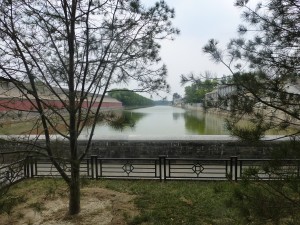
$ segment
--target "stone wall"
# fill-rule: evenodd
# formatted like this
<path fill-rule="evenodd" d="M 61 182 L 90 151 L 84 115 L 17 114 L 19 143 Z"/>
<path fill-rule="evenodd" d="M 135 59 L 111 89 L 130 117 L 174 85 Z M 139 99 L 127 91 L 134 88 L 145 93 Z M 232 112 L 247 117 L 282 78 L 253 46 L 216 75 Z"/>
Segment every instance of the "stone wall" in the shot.
<path fill-rule="evenodd" d="M 232 156 L 237 156 L 240 158 L 250 158 L 254 159 L 261 158 L 269 158 L 271 152 L 277 150 L 279 141 L 275 142 L 263 142 L 259 144 L 241 142 L 227 135 L 193 135 L 191 136 L 174 138 L 166 138 L 162 137 L 150 138 L 138 137 L 122 138 L 114 137 L 114 139 L 108 139 L 94 140 L 87 156 L 96 155 L 107 158 L 122 158 L 126 157 L 145 158 L 159 157 L 161 155 L 177 158 L 199 158 L 222 159 L 227 159 Z M 55 156 L 69 156 L 68 143 L 60 140 L 52 143 L 55 150 Z M 27 146 L 22 147 L 18 144 L 6 143 L 2 143 L 1 152 L 9 152 L 21 149 L 25 151 L 32 148 Z M 83 151 L 86 145 L 86 140 L 78 140 L 78 146 L 80 151 Z M 43 140 L 40 140 L 40 145 L 44 145 Z"/>
<path fill-rule="evenodd" d="M 267 158 L 270 156 L 270 152 L 274 147 L 273 145 L 269 144 L 251 145 L 235 141 L 192 141 L 181 140 L 173 141 L 161 140 L 127 141 L 105 140 L 94 141 L 89 155 L 96 155 L 107 158 L 132 157 L 141 158 L 154 157 L 158 157 L 161 155 L 165 155 L 169 157 L 192 158 L 213 158 L 217 159 L 224 158 L 228 158 L 232 156 L 237 156 L 240 158 Z M 83 141 L 79 143 L 79 147 L 83 150 L 84 145 Z"/>
<path fill-rule="evenodd" d="M 188 110 L 194 110 L 205 111 L 205 110 L 202 103 L 184 103 L 186 104 L 182 104 L 181 107 Z"/>

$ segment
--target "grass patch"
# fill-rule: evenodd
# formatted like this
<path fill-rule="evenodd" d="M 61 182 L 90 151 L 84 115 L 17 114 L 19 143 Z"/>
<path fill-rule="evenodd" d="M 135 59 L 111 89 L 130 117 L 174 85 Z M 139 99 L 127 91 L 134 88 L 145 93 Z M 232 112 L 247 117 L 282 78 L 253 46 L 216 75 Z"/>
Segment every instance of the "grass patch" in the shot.
<path fill-rule="evenodd" d="M 9 215 L 10 215 L 14 207 L 16 207 L 18 204 L 23 203 L 27 200 L 26 199 L 24 195 L 16 195 L 8 193 L 7 195 L 1 197 L 0 202 L 0 215 L 1 213 L 5 213 Z"/>
<path fill-rule="evenodd" d="M 62 180 L 58 179 L 38 179 L 34 180 L 26 180 L 12 186 L 6 194 L 1 196 L 0 201 L 0 214 L 5 213 L 9 215 L 13 209 L 20 204 L 27 202 L 29 207 L 33 208 L 37 211 L 41 211 L 43 208 L 43 201 L 49 199 L 53 198 L 55 195 L 60 196 L 67 194 L 67 186 Z M 31 196 L 36 196 L 37 199 L 31 198 Z"/>
<path fill-rule="evenodd" d="M 33 209 L 37 212 L 40 212 L 45 209 L 45 207 L 43 202 L 32 202 L 34 203 L 30 203 L 28 206 Z"/>
<path fill-rule="evenodd" d="M 128 223 L 132 225 L 141 224 L 187 224 L 191 225 L 196 224 L 217 224 L 223 225 L 242 224 L 241 219 L 237 217 L 237 213 L 232 209 L 226 207 L 226 203 L 231 196 L 232 184 L 227 182 L 204 182 L 182 181 L 171 181 L 163 183 L 156 181 L 144 181 L 140 180 L 134 181 L 115 181 L 105 180 L 101 181 L 91 181 L 90 186 L 97 186 L 100 184 L 104 187 L 122 192 L 127 192 L 136 195 L 135 202 L 141 214 Z"/>
<path fill-rule="evenodd" d="M 135 195 L 134 203 L 141 213 L 133 218 L 128 216 L 123 212 L 123 217 L 129 225 L 145 225 L 149 224 L 162 225 L 178 225 L 176 224 L 201 225 L 240 225 L 247 224 L 237 211 L 236 209 L 230 207 L 230 200 L 232 197 L 235 184 L 228 182 L 171 181 L 162 183 L 158 181 L 132 180 L 92 180 L 84 179 L 83 186 L 89 188 L 105 188 L 116 191 Z M 15 185 L 10 190 L 8 194 L 15 199 L 19 196 L 25 196 L 28 198 L 25 204 L 36 211 L 42 211 L 44 208 L 44 202 L 55 198 L 66 197 L 68 193 L 67 185 L 60 179 L 35 179 L 31 180 L 26 180 Z M 23 201 L 17 201 L 12 204 L 14 208 Z M 27 196 L 28 192 L 32 195 Z"/>

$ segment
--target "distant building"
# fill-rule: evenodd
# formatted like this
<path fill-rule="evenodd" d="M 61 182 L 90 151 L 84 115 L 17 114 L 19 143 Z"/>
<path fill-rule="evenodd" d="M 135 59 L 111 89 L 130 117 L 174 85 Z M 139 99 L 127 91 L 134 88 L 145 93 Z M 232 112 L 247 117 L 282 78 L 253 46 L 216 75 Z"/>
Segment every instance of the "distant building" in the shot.
<path fill-rule="evenodd" d="M 218 85 L 216 89 L 211 92 L 205 94 L 205 103 L 206 107 L 220 108 L 226 110 L 230 110 L 230 102 L 229 97 L 236 92 L 236 86 L 234 85 L 229 85 L 221 84 L 223 85 Z"/>
<path fill-rule="evenodd" d="M 173 99 L 172 105 L 173 104 L 175 106 L 180 106 L 184 103 L 184 99 L 180 98 L 176 99 Z"/>
<path fill-rule="evenodd" d="M 231 103 L 232 105 L 230 98 L 233 94 L 235 94 L 237 90 L 237 86 L 235 85 L 231 85 L 221 84 L 223 85 L 219 85 L 216 89 L 211 92 L 207 93 L 205 96 L 205 106 L 209 108 L 216 108 L 226 110 L 230 110 L 231 108 Z M 284 86 L 285 93 L 290 101 L 293 101 L 293 99 L 298 99 L 298 98 L 300 94 L 300 80 L 296 82 L 287 82 Z M 276 115 L 282 118 L 286 116 L 283 112 L 279 112 L 271 106 L 267 106 L 262 103 L 264 102 L 259 102 L 255 105 L 257 109 L 257 110 L 261 110 L 267 113 L 274 111 L 276 111 Z M 271 100 L 267 96 L 262 98 L 264 101 L 268 102 Z M 280 93 L 278 91 L 277 96 L 278 99 L 280 94 Z M 249 92 L 247 95 L 252 96 Z"/>
<path fill-rule="evenodd" d="M 17 110 L 20 111 L 35 111 L 35 101 L 34 96 L 29 93 L 24 92 L 29 89 L 29 84 L 24 83 L 24 90 L 18 88 L 11 82 L 5 79 L 0 79 L 0 112 Z M 39 97 L 42 99 L 45 108 L 49 107 L 53 107 L 58 109 L 62 109 L 65 107 L 62 101 L 67 101 L 66 95 L 62 92 L 67 92 L 67 90 L 59 89 L 61 88 L 51 87 L 56 94 L 55 95 L 51 92 L 50 92 L 49 88 L 42 83 L 36 85 L 39 93 Z M 101 105 L 101 109 L 111 109 L 122 108 L 122 103 L 116 99 L 106 96 L 105 96 Z M 92 108 L 98 107 L 102 96 L 100 95 L 95 96 L 92 104 Z M 86 99 L 83 103 L 83 108 L 87 108 L 93 98 L 91 94 L 88 94 Z"/>
<path fill-rule="evenodd" d="M 177 93 L 173 94 L 173 96 L 172 105 L 175 106 L 181 107 L 184 102 L 184 99 L 178 94 Z"/>

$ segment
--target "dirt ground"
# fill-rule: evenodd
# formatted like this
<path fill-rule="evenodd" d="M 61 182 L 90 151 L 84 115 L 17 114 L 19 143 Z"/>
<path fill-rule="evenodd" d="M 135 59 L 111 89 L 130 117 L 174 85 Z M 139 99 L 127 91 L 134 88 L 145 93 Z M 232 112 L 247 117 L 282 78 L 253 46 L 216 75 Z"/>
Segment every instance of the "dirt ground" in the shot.
<path fill-rule="evenodd" d="M 44 225 L 120 225 L 127 224 L 126 221 L 139 214 L 133 203 L 134 196 L 101 188 L 82 188 L 81 207 L 81 211 L 79 215 L 73 216 L 67 216 L 68 204 L 68 199 L 66 196 L 60 197 L 57 196 L 53 198 L 39 199 L 38 195 L 36 200 L 31 199 L 31 203 L 27 202 L 20 204 L 16 207 L 14 209 L 10 215 L 4 214 L 0 214 L 0 225 L 17 225 L 22 224 L 39 225 L 43 224 Z M 37 204 L 33 204 L 32 201 L 36 201 Z"/>

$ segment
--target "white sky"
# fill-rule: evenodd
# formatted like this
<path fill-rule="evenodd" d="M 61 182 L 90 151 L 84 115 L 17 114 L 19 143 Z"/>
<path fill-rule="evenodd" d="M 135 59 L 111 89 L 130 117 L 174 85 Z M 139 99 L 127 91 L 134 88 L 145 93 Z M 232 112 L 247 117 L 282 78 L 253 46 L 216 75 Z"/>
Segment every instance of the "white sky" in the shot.
<path fill-rule="evenodd" d="M 183 96 L 184 94 L 184 88 L 180 84 L 180 75 L 183 74 L 187 75 L 192 72 L 197 75 L 206 71 L 209 71 L 221 78 L 223 74 L 228 75 L 229 71 L 224 66 L 215 64 L 214 62 L 210 61 L 209 56 L 204 54 L 202 51 L 203 46 L 207 43 L 209 39 L 213 38 L 218 40 L 221 46 L 225 46 L 231 38 L 237 37 L 237 26 L 243 22 L 240 16 L 242 11 L 238 8 L 234 6 L 234 0 L 165 0 L 169 6 L 175 9 L 175 18 L 173 21 L 173 25 L 181 30 L 181 34 L 173 41 L 163 41 L 162 44 L 161 54 L 162 60 L 167 66 L 168 70 L 168 82 L 171 87 L 171 91 L 168 96 L 167 94 L 168 100 L 172 100 L 172 95 L 176 92 Z M 152 5 L 157 0 L 141 0 L 146 5 Z M 251 2 L 257 2 L 257 0 L 253 0 Z"/>

